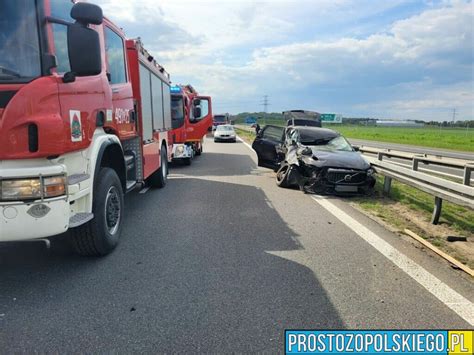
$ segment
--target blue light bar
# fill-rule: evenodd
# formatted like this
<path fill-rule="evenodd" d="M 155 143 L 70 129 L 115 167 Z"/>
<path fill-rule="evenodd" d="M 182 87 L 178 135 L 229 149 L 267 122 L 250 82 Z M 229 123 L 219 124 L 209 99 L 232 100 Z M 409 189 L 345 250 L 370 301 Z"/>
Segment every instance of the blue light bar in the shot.
<path fill-rule="evenodd" d="M 171 86 L 170 88 L 170 92 L 173 93 L 180 93 L 182 92 L 181 87 L 177 86 Z"/>

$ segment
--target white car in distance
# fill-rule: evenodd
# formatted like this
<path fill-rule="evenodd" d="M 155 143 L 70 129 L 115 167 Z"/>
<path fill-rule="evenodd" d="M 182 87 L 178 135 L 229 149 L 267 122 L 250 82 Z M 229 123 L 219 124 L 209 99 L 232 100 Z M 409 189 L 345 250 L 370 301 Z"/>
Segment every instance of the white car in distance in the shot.
<path fill-rule="evenodd" d="M 228 141 L 232 142 L 236 142 L 236 134 L 233 126 L 231 125 L 219 125 L 214 132 L 214 142 Z"/>

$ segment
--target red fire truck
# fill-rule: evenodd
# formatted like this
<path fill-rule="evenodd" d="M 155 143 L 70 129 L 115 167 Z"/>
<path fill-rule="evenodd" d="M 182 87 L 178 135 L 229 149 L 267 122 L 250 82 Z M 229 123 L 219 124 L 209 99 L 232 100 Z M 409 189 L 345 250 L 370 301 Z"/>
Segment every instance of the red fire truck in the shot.
<path fill-rule="evenodd" d="M 171 157 L 172 142 L 169 135 L 172 125 L 169 75 L 143 47 L 139 40 L 127 40 L 120 28 L 103 17 L 101 7 L 87 3 L 74 3 L 64 0 L 17 0 L 3 2 L 0 14 L 0 241 L 15 241 L 42 238 L 70 231 L 69 236 L 77 252 L 83 255 L 104 255 L 112 251 L 118 243 L 124 218 L 124 194 L 145 181 L 157 187 L 166 185 L 168 161 Z"/>
<path fill-rule="evenodd" d="M 191 85 L 178 85 L 171 87 L 172 120 L 173 128 L 171 134 L 173 141 L 172 159 L 175 161 L 183 161 L 186 165 L 190 165 L 195 155 L 201 155 L 203 139 L 212 125 L 212 104 L 210 96 L 200 96 Z"/>

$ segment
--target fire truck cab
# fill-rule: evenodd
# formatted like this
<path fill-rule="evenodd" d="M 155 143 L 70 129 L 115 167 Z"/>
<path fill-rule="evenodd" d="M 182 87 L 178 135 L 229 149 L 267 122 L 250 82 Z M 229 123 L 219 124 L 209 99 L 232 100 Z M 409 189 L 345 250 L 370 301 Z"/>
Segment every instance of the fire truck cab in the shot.
<path fill-rule="evenodd" d="M 165 186 L 172 146 L 169 136 L 171 125 L 170 77 L 136 39 L 127 41 L 121 29 L 103 17 L 101 8 L 93 4 L 60 0 L 16 0 L 3 2 L 0 14 L 0 242 L 44 238 L 71 230 L 68 235 L 76 251 L 83 255 L 104 255 L 112 251 L 118 243 L 124 219 L 124 193 L 147 181 L 157 187 Z"/>
<path fill-rule="evenodd" d="M 171 99 L 173 127 L 171 134 L 173 140 L 172 161 L 181 161 L 187 165 L 191 164 L 193 157 L 202 153 L 202 149 L 203 138 L 207 133 L 212 124 L 212 104 L 210 96 L 200 96 L 192 86 L 188 85 L 177 85 L 171 87 Z"/>

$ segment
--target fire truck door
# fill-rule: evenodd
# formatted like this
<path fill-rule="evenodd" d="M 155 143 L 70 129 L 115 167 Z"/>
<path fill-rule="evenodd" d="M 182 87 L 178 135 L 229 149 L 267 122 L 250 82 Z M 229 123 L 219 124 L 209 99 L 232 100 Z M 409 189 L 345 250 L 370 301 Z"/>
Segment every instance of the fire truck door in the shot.
<path fill-rule="evenodd" d="M 212 107 L 211 98 L 207 96 L 197 96 L 193 101 L 191 107 L 191 111 L 189 116 L 190 124 L 187 130 L 187 141 L 199 141 L 207 134 L 208 128 L 212 126 Z"/>
<path fill-rule="evenodd" d="M 120 138 L 125 139 L 136 135 L 135 118 L 132 89 L 128 71 L 127 71 L 124 39 L 110 28 L 104 25 L 106 53 L 107 67 L 108 76 L 112 91 L 113 108 L 111 112 L 107 112 L 105 125 L 113 125 L 117 127 Z"/>

